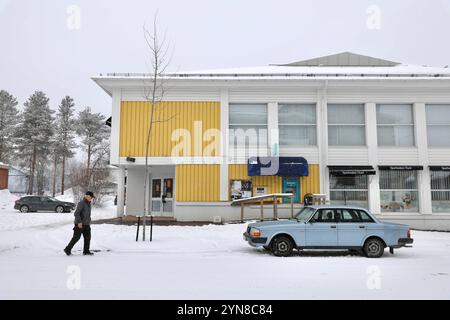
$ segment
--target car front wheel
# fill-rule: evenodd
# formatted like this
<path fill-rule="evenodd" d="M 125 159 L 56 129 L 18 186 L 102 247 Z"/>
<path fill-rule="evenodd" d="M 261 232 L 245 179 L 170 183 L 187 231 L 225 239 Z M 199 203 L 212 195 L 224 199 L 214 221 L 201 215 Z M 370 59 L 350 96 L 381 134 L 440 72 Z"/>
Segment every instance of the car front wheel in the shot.
<path fill-rule="evenodd" d="M 57 213 L 63 213 L 64 211 L 64 210 L 63 206 L 57 206 L 55 210 Z"/>
<path fill-rule="evenodd" d="M 29 212 L 29 207 L 26 205 L 22 205 L 20 208 L 20 212 L 25 213 Z"/>
<path fill-rule="evenodd" d="M 382 256 L 384 252 L 384 248 L 385 248 L 384 244 L 380 239 L 376 238 L 370 238 L 372 239 L 368 239 L 364 245 L 363 251 L 368 258 L 378 258 Z"/>
<path fill-rule="evenodd" d="M 294 247 L 294 245 L 292 241 L 289 237 L 283 236 L 279 236 L 274 239 L 272 243 L 271 249 L 272 253 L 276 256 L 282 257 L 286 257 L 291 255 Z"/>

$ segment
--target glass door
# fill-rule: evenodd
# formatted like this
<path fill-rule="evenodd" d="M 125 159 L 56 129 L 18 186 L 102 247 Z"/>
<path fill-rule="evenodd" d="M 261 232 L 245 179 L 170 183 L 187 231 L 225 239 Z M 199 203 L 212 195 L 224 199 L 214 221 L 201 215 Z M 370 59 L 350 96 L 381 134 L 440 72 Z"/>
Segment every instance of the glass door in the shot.
<path fill-rule="evenodd" d="M 173 216 L 173 178 L 156 178 L 152 180 L 151 208 L 152 214 L 159 216 Z"/>

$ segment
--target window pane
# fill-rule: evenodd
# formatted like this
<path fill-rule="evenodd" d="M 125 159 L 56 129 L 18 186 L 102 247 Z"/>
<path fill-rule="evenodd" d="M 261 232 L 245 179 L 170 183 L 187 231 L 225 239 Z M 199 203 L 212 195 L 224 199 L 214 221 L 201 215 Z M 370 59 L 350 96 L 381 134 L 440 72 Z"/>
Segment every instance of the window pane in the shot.
<path fill-rule="evenodd" d="M 450 105 L 426 105 L 426 110 L 427 124 L 443 124 L 450 125 Z"/>
<path fill-rule="evenodd" d="M 450 190 L 450 172 L 446 171 L 430 171 L 431 185 L 431 189 L 434 190 Z"/>
<path fill-rule="evenodd" d="M 280 124 L 316 124 L 316 108 L 315 104 L 298 105 L 292 104 L 280 104 L 278 112 L 278 120 Z"/>
<path fill-rule="evenodd" d="M 354 191 L 348 190 L 336 191 L 330 190 L 330 203 L 334 205 L 350 205 L 364 208 L 368 208 L 368 191 Z"/>
<path fill-rule="evenodd" d="M 427 127 L 427 133 L 428 145 L 431 146 L 450 146 L 450 125 L 446 126 L 447 125 L 430 125 L 428 126 Z"/>
<path fill-rule="evenodd" d="M 327 116 L 328 120 L 328 124 L 365 124 L 364 113 L 364 104 L 352 104 L 348 105 L 342 104 L 328 104 L 328 114 Z"/>
<path fill-rule="evenodd" d="M 414 127 L 409 125 L 393 126 L 386 126 L 378 126 L 377 134 L 378 140 L 378 146 L 414 146 Z"/>
<path fill-rule="evenodd" d="M 368 180 L 366 175 L 344 176 L 338 176 L 330 175 L 330 189 L 367 189 L 368 187 Z"/>
<path fill-rule="evenodd" d="M 249 126 L 241 125 L 230 125 L 229 138 L 229 145 L 235 146 L 243 148 L 247 146 L 259 146 L 263 147 L 268 145 L 268 137 L 267 126 L 263 126 L 253 125 Z"/>
<path fill-rule="evenodd" d="M 338 205 L 351 205 L 366 208 L 368 207 L 368 191 L 367 193 L 368 183 L 367 176 L 363 175 L 349 176 L 336 176 L 330 175 L 330 200 L 331 204 Z"/>
<path fill-rule="evenodd" d="M 450 190 L 448 191 L 433 191 L 431 192 L 432 198 L 432 211 L 435 212 L 450 212 Z"/>
<path fill-rule="evenodd" d="M 365 126 L 358 126 L 348 125 L 344 126 L 332 125 L 328 125 L 328 139 L 329 145 L 343 145 L 347 146 L 360 145 L 365 145 Z"/>
<path fill-rule="evenodd" d="M 380 170 L 379 183 L 381 189 L 417 189 L 417 171 L 387 170 Z"/>
<path fill-rule="evenodd" d="M 281 146 L 289 146 L 310 145 L 316 145 L 316 126 L 297 126 L 289 125 L 285 126 L 281 125 L 279 127 L 279 142 Z"/>
<path fill-rule="evenodd" d="M 401 191 L 380 191 L 381 211 L 386 212 L 396 212 L 398 211 L 403 212 L 418 212 L 418 195 L 417 191 L 407 190 L 403 190 Z"/>
<path fill-rule="evenodd" d="M 231 125 L 236 124 L 252 124 L 267 125 L 267 105 L 263 104 L 229 104 L 229 122 Z"/>
<path fill-rule="evenodd" d="M 412 106 L 408 104 L 409 105 L 386 105 L 377 105 L 377 124 L 413 124 L 413 119 Z"/>

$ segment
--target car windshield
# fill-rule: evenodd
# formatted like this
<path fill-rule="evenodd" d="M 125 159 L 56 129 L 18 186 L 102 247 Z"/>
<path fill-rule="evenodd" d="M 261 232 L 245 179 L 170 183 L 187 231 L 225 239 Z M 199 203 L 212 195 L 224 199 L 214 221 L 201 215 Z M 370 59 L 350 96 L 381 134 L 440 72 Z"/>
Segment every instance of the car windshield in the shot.
<path fill-rule="evenodd" d="M 47 196 L 48 200 L 53 201 L 59 201 L 55 198 L 52 197 L 48 197 Z"/>
<path fill-rule="evenodd" d="M 312 215 L 315 210 L 314 208 L 310 207 L 304 207 L 299 211 L 295 217 L 295 219 L 299 220 L 300 221 L 305 221 Z"/>

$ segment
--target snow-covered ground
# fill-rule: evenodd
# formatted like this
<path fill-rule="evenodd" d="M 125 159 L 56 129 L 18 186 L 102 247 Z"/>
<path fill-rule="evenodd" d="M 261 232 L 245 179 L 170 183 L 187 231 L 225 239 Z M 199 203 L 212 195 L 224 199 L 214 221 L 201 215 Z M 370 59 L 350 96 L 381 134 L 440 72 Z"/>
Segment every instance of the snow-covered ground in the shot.
<path fill-rule="evenodd" d="M 450 299 L 450 233 L 413 231 L 414 247 L 396 250 L 395 255 L 390 255 L 387 250 L 381 259 L 373 259 L 336 252 L 309 252 L 287 258 L 278 258 L 259 250 L 250 247 L 242 240 L 243 224 L 195 226 L 155 226 L 153 242 L 135 242 L 136 226 L 97 224 L 92 225 L 92 249 L 101 251 L 92 256 L 81 256 L 82 239 L 75 247 L 73 256 L 66 256 L 62 250 L 72 236 L 72 214 L 40 213 L 22 214 L 9 208 L 0 209 L 0 299 Z M 114 207 L 107 207 L 100 210 L 94 208 L 93 217 L 114 216 Z"/>

